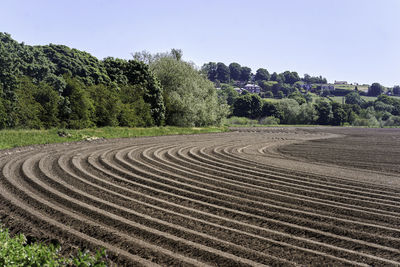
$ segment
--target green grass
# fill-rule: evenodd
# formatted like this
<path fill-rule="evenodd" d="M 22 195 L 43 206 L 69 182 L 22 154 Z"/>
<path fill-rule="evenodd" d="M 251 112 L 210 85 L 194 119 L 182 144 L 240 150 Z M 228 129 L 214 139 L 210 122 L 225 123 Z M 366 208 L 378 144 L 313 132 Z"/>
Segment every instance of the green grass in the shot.
<path fill-rule="evenodd" d="M 112 127 L 96 128 L 76 130 L 61 130 L 57 129 L 41 130 L 25 130 L 21 129 L 17 130 L 0 130 L 0 149 L 4 149 L 37 144 L 44 144 L 68 142 L 100 138 L 123 138 L 134 137 L 151 136 L 172 135 L 191 134 L 204 133 L 223 132 L 229 130 L 225 127 L 203 127 L 199 128 L 195 127 L 176 127 L 169 126 L 165 127 L 136 128 L 118 127 Z M 59 135 L 59 133 L 64 133 L 64 137 Z"/>
<path fill-rule="evenodd" d="M 28 244 L 25 236 L 21 234 L 11 237 L 7 229 L 0 227 L 0 266 L 69 266 L 87 267 L 92 266 L 101 267 L 106 266 L 105 259 L 106 255 L 104 250 L 92 256 L 89 252 L 78 251 L 78 255 L 66 258 L 60 255 L 60 248 L 52 245 L 46 245 L 39 243 Z"/>

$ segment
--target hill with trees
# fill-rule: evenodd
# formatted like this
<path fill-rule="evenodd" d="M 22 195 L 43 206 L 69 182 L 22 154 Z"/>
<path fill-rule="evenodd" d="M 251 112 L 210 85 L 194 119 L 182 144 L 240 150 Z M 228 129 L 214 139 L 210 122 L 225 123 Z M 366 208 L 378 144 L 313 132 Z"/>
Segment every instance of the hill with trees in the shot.
<path fill-rule="evenodd" d="M 16 42 L 8 33 L 0 33 L 0 128 L 46 128 L 57 127 L 80 128 L 96 126 L 158 126 L 162 125 L 199 126 L 218 124 L 226 113 L 222 105 L 218 104 L 218 100 L 214 86 L 206 79 L 190 64 L 181 60 L 176 53 L 181 51 L 174 49 L 160 57 L 155 58 L 152 67 L 147 62 L 135 59 L 127 60 L 110 57 L 100 60 L 86 52 L 55 44 L 32 46 Z M 165 68 L 171 68 L 180 75 L 168 75 Z M 196 106 L 191 104 L 195 98 Z"/>

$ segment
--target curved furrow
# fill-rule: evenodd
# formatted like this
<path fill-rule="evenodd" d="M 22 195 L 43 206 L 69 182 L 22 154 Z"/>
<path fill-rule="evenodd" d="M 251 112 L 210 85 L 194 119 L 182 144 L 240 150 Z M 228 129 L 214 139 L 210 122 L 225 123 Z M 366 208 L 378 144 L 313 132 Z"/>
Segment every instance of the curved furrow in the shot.
<path fill-rule="evenodd" d="M 354 180 L 349 179 L 341 177 L 336 177 L 325 175 L 316 175 L 309 172 L 305 172 L 297 170 L 296 171 L 292 169 L 273 166 L 271 166 L 256 162 L 248 157 L 241 157 L 239 153 L 235 153 L 238 147 L 232 146 L 223 146 L 224 148 L 218 154 L 219 158 L 223 158 L 232 164 L 238 163 L 242 165 L 243 164 L 250 169 L 256 168 L 261 169 L 265 172 L 267 172 L 278 175 L 283 174 L 290 176 L 300 177 L 303 179 L 308 179 L 314 182 L 322 181 L 329 185 L 339 185 L 347 189 L 347 188 L 365 191 L 365 192 L 374 194 L 378 194 L 381 196 L 385 196 L 385 195 L 389 197 L 394 196 L 396 201 L 400 196 L 400 189 L 366 182 L 360 183 Z M 269 154 L 264 156 L 269 157 Z"/>
<path fill-rule="evenodd" d="M 223 224 L 223 222 L 229 225 L 234 225 L 234 227 L 247 227 L 246 231 L 249 231 L 249 227 L 252 228 L 254 234 L 249 235 L 253 238 L 261 239 L 263 243 L 267 242 L 273 244 L 271 245 L 267 244 L 268 248 L 268 251 L 278 249 L 283 249 L 280 254 L 292 253 L 294 249 L 299 254 L 299 250 L 305 253 L 314 255 L 313 257 L 308 256 L 308 257 L 301 256 L 296 259 L 299 261 L 305 263 L 310 263 L 309 260 L 313 262 L 321 262 L 325 263 L 329 260 L 333 260 L 335 262 L 339 262 L 346 263 L 351 265 L 356 264 L 356 262 L 342 258 L 336 257 L 319 251 L 306 248 L 298 247 L 288 244 L 284 242 L 270 239 L 266 238 L 260 236 L 265 229 L 261 227 L 257 227 L 238 221 L 236 222 L 230 219 L 216 215 L 213 215 L 213 213 L 202 212 L 197 209 L 187 208 L 187 207 L 178 205 L 173 203 L 169 203 L 170 207 L 167 207 L 170 209 L 176 207 L 177 212 L 181 212 L 184 210 L 188 210 L 195 213 L 200 214 L 204 217 L 208 217 L 213 219 L 217 219 L 218 224 Z M 102 170 L 105 174 L 112 176 L 117 176 L 105 169 Z M 156 195 L 159 197 L 160 195 L 159 191 L 151 187 L 148 187 L 149 191 L 157 191 Z M 161 206 L 169 202 L 166 200 L 157 200 L 162 202 L 156 204 Z M 248 233 L 230 228 L 229 230 L 240 233 L 245 233 L 246 236 L 250 234 Z M 91 158 L 92 164 L 96 169 L 101 170 L 101 167 L 97 166 Z M 324 257 L 324 260 L 318 259 L 315 255 L 321 256 Z M 148 195 L 142 195 L 153 200 L 156 199 Z M 128 181 L 121 177 L 116 179 Z M 174 196 L 174 194 L 165 193 L 170 196 Z M 289 259 L 295 257 L 289 255 Z M 138 184 L 137 184 L 139 186 L 143 186 Z"/>
<path fill-rule="evenodd" d="M 141 234 L 141 231 L 145 231 L 146 235 L 153 234 L 158 234 L 157 239 L 164 239 L 168 238 L 181 243 L 178 249 L 183 249 L 182 243 L 193 246 L 201 252 L 200 254 L 212 261 L 217 260 L 231 265 L 235 262 L 246 264 L 255 264 L 255 262 L 245 260 L 246 257 L 254 256 L 251 254 L 258 254 L 259 261 L 264 261 L 268 258 L 266 254 L 261 254 L 246 248 L 227 242 L 223 242 L 215 238 L 182 227 L 178 225 L 174 225 L 160 220 L 155 219 L 145 214 L 141 214 L 131 210 L 104 200 L 101 198 L 88 195 L 82 196 L 83 191 L 71 189 L 65 181 L 62 185 L 66 188 L 68 195 L 73 195 L 75 199 L 81 198 L 84 203 L 89 203 L 93 206 L 100 207 L 104 212 L 102 219 L 104 221 L 108 212 L 108 217 L 115 217 L 108 220 L 106 225 L 115 225 L 117 231 L 120 228 L 127 230 L 128 226 L 135 227 L 132 231 L 134 232 L 137 227 L 139 231 L 136 235 Z M 244 254 L 239 258 L 229 254 L 198 244 L 217 242 L 219 248 L 228 247 L 232 251 L 239 250 Z M 59 161 L 64 173 L 70 176 L 74 176 L 61 161 Z M 184 240 L 175 235 L 186 236 L 193 241 Z M 118 219 L 117 223 L 112 223 L 112 219 Z M 168 240 L 159 240 L 163 242 L 168 244 Z M 151 225 L 151 228 L 140 225 Z M 168 252 L 171 256 L 178 255 Z M 90 214 L 90 217 L 97 217 L 93 214 Z M 207 255 L 208 252 L 217 255 Z M 161 228 L 163 232 L 156 230 Z M 76 158 L 75 156 L 72 160 L 73 162 Z M 133 222 L 138 220 L 138 224 Z M 174 253 L 179 253 L 179 251 L 174 251 Z M 227 260 L 222 258 L 228 257 Z M 75 179 L 79 179 L 78 175 Z M 85 213 L 88 211 L 81 211 Z"/>
<path fill-rule="evenodd" d="M 313 204 L 326 206 L 330 208 L 339 210 L 342 212 L 347 213 L 356 214 L 361 217 L 367 218 L 369 216 L 379 216 L 383 219 L 389 219 L 394 220 L 398 219 L 398 213 L 394 211 L 379 210 L 378 208 L 371 208 L 363 206 L 358 206 L 353 204 L 349 204 L 338 202 L 332 200 L 326 199 L 322 199 L 314 197 L 307 195 L 307 191 L 303 191 L 304 194 L 299 193 L 295 193 L 284 191 L 279 189 L 275 189 L 264 187 L 264 191 L 268 191 L 270 193 L 274 193 L 279 194 L 283 197 L 284 195 L 292 200 L 303 201 L 306 206 L 310 206 Z M 205 169 L 219 169 L 223 173 L 233 173 L 238 180 L 242 176 L 239 170 L 232 171 L 228 165 L 224 168 L 218 166 L 214 166 L 212 161 L 207 160 L 201 157 L 195 153 L 191 150 L 188 151 L 189 156 L 183 156 L 185 159 L 190 160 L 194 165 L 201 166 Z M 179 155 L 182 156 L 182 153 Z"/>
<path fill-rule="evenodd" d="M 311 179 L 310 177 L 303 175 L 298 175 L 274 172 L 270 173 L 269 169 L 262 168 L 266 166 L 252 162 L 247 162 L 237 162 L 230 157 L 228 157 L 223 153 L 222 153 L 217 150 L 225 150 L 230 146 L 215 146 L 209 153 L 205 153 L 205 148 L 201 149 L 202 156 L 206 157 L 211 160 L 230 166 L 234 166 L 245 169 L 247 168 L 261 177 L 270 180 L 288 185 L 300 185 L 306 188 L 311 187 L 334 192 L 336 194 L 347 196 L 358 196 L 364 200 L 374 200 L 384 204 L 395 205 L 400 201 L 400 196 L 388 195 L 387 191 L 378 192 L 374 189 L 363 190 L 355 186 L 347 186 L 340 182 L 336 183 L 330 182 L 326 180 L 316 179 Z"/>
<path fill-rule="evenodd" d="M 252 215 L 248 213 L 244 212 L 238 212 L 237 210 L 237 213 L 241 213 L 241 214 L 254 217 L 262 220 L 264 218 L 263 217 L 255 215 Z M 136 162 L 135 167 L 131 166 L 129 171 L 135 171 L 137 172 L 138 171 L 137 166 L 139 163 L 140 162 Z M 334 246 L 328 246 L 330 245 L 320 243 L 319 245 L 322 246 L 326 246 L 330 248 L 336 247 Z M 125 164 L 125 167 L 128 167 L 129 164 L 123 163 L 125 161 L 121 159 L 119 159 L 119 162 Z M 280 234 L 286 237 L 289 237 L 289 234 L 285 234 L 281 232 L 277 232 Z M 226 208 L 224 209 L 229 209 L 231 212 L 235 210 L 231 208 Z M 142 171 L 141 175 L 145 175 L 146 171 Z M 160 179 L 161 179 L 165 180 L 166 179 L 160 176 L 157 176 Z M 178 187 L 176 186 L 174 187 L 170 186 L 166 186 L 169 187 L 171 189 Z M 211 197 L 206 197 L 208 198 L 204 201 L 207 201 L 211 199 Z M 152 179 L 148 177 L 144 180 L 147 180 Z M 112 164 L 108 166 L 112 168 L 113 167 Z M 127 173 L 124 175 L 129 175 L 129 172 L 125 172 Z M 336 248 L 336 249 L 341 250 L 341 248 L 337 247 Z M 193 199 L 194 194 L 192 193 L 191 195 Z M 160 184 L 161 183 L 155 182 L 152 183 Z M 238 208 L 237 204 L 236 206 L 235 205 L 236 209 Z M 182 187 L 182 184 L 179 186 Z M 218 207 L 222 207 L 220 206 L 215 206 Z M 359 243 L 358 246 L 361 246 Z M 118 168 L 116 167 L 114 166 L 114 168 Z M 156 176 L 155 174 L 154 177 L 156 177 Z M 122 172 L 124 172 L 123 169 Z M 398 251 L 394 250 L 396 251 L 395 253 Z M 308 239 L 303 239 L 306 240 Z"/>
<path fill-rule="evenodd" d="M 329 221 L 334 220 L 336 224 L 337 222 L 344 223 L 350 223 L 346 226 L 350 228 L 353 225 L 358 225 L 364 229 L 368 228 L 368 231 L 376 233 L 380 229 L 387 233 L 391 236 L 399 236 L 400 231 L 396 228 L 367 223 L 368 222 L 359 222 L 353 219 L 355 218 L 348 219 L 321 214 L 321 212 L 317 213 L 306 211 L 305 207 L 300 208 L 296 205 L 289 205 L 285 202 L 272 200 L 270 197 L 267 202 L 264 207 L 270 207 L 277 208 L 277 210 L 272 210 L 279 213 L 283 211 L 287 211 L 288 213 L 292 213 L 296 214 L 301 217 L 303 216 L 308 217 L 314 220 Z M 171 162 L 177 162 L 176 165 L 185 166 L 183 165 L 188 162 L 179 159 L 173 155 L 169 153 L 169 150 L 166 155 Z M 195 164 L 191 165 L 187 164 L 192 172 L 195 172 L 194 168 L 197 168 Z M 218 180 L 222 180 L 223 173 L 217 173 Z M 204 174 L 205 174 L 207 170 L 199 169 L 203 172 L 197 171 Z M 263 201 L 263 199 L 257 198 L 252 197 L 252 199 Z M 235 183 L 239 184 L 240 182 L 236 181 Z"/>
<path fill-rule="evenodd" d="M 236 169 L 238 172 L 232 172 L 233 174 L 244 173 L 248 174 L 242 178 L 252 177 L 247 181 L 269 188 L 276 188 L 282 190 L 288 191 L 291 189 L 296 192 L 310 193 L 306 195 L 318 197 L 319 196 L 325 197 L 330 197 L 336 202 L 343 199 L 343 202 L 350 203 L 360 206 L 365 203 L 379 209 L 387 208 L 385 209 L 396 213 L 400 211 L 400 207 L 397 205 L 400 198 L 395 201 L 382 200 L 370 197 L 364 197 L 359 194 L 352 194 L 340 193 L 336 192 L 341 190 L 337 186 L 335 191 L 316 188 L 316 183 L 309 186 L 300 185 L 300 181 L 291 182 L 277 181 L 277 177 L 279 179 L 285 178 L 282 176 L 274 176 L 270 177 L 256 170 L 251 170 L 251 172 L 246 172 L 245 166 Z M 204 151 L 204 147 L 195 152 L 189 149 L 189 154 L 194 155 L 203 159 L 209 159 L 208 163 L 213 162 L 214 165 L 219 160 L 215 157 L 211 157 Z M 227 163 L 222 163 L 218 166 L 224 169 L 227 174 L 228 168 L 235 168 Z"/>
<path fill-rule="evenodd" d="M 24 180 L 29 179 L 31 183 L 36 179 L 27 172 L 27 165 L 32 164 L 31 162 L 34 156 L 32 156 L 21 163 L 21 160 L 15 162 L 11 161 L 7 162 L 2 171 L 3 177 L 2 182 L 6 183 L 6 187 L 1 187 L 1 195 L 8 201 L 13 204 L 15 208 L 20 209 L 22 213 L 27 214 L 32 219 L 37 221 L 38 225 L 50 225 L 57 234 L 80 245 L 83 241 L 90 246 L 97 248 L 102 247 L 106 249 L 120 261 L 118 258 L 124 258 L 130 262 L 137 264 L 147 265 L 153 265 L 157 264 L 137 256 L 103 241 L 99 237 L 94 237 L 83 232 L 81 228 L 76 226 L 82 223 L 86 225 L 88 221 L 75 215 L 73 212 L 63 209 L 43 197 L 41 193 L 37 194 L 31 186 L 25 184 Z M 102 231 L 102 227 L 93 227 L 93 225 L 87 225 L 92 234 Z M 14 197 L 21 194 L 22 199 Z M 56 216 L 57 220 L 52 218 Z M 14 167 L 17 163 L 17 167 L 13 168 Z M 5 190 L 7 187 L 10 190 Z"/>
<path fill-rule="evenodd" d="M 15 224 L 13 220 L 30 222 L 18 225 L 21 231 L 31 235 L 42 233 L 61 242 L 65 253 L 79 247 L 95 250 L 104 246 L 108 251 L 110 263 L 126 266 L 138 265 L 189 266 L 221 265 L 228 266 L 255 266 L 260 265 L 283 266 L 400 266 L 400 183 L 392 171 L 396 169 L 397 159 L 386 159 L 386 153 L 395 156 L 399 149 L 392 145 L 393 135 L 397 138 L 398 132 L 383 129 L 293 128 L 254 128 L 239 128 L 235 132 L 207 135 L 154 137 L 48 145 L 0 152 L 0 219 L 5 218 L 6 226 Z M 365 163 L 369 170 L 359 171 L 349 168 L 340 169 L 331 163 L 347 160 L 345 166 L 353 166 L 370 155 L 378 161 Z M 334 147 L 333 159 L 325 154 L 331 149 L 324 144 Z M 302 159 L 302 147 L 311 154 Z M 323 163 L 312 162 L 319 154 Z M 363 141 L 368 140 L 372 146 L 364 147 Z"/>
<path fill-rule="evenodd" d="M 212 189 L 219 192 L 223 192 L 245 198 L 238 200 L 242 203 L 248 203 L 249 205 L 261 208 L 266 214 L 264 215 L 268 218 L 276 219 L 282 222 L 288 222 L 294 224 L 305 226 L 313 225 L 318 229 L 322 229 L 328 232 L 334 232 L 357 239 L 365 240 L 367 241 L 372 240 L 382 244 L 389 243 L 392 245 L 398 241 L 392 238 L 392 236 L 380 239 L 376 234 L 372 236 L 359 231 L 345 231 L 350 227 L 354 226 L 354 221 L 350 221 L 345 227 L 338 228 L 336 224 L 332 225 L 317 223 L 313 220 L 309 220 L 310 215 L 315 216 L 315 214 L 304 214 L 303 218 L 307 219 L 302 221 L 302 219 L 297 216 L 293 217 L 293 213 L 298 213 L 298 210 L 291 209 L 287 210 L 281 208 L 281 207 L 269 205 L 264 199 L 260 199 L 254 198 L 247 194 L 238 194 L 233 190 L 225 190 L 225 188 L 229 188 L 228 183 L 215 187 Z M 176 165 L 163 159 L 159 154 L 162 150 L 158 148 L 154 151 L 153 155 L 155 159 L 153 160 L 147 157 L 150 162 L 160 170 L 168 170 L 169 174 L 164 172 L 165 175 L 171 175 L 171 173 L 177 174 L 181 177 L 184 177 L 193 180 L 202 185 L 211 185 L 215 181 L 221 180 L 211 176 L 207 176 L 196 171 L 186 168 L 182 165 Z M 284 212 L 290 214 L 290 216 L 284 216 Z M 377 233 L 376 228 L 374 228 L 373 232 Z M 331 217 L 328 219 L 335 220 L 335 218 Z M 367 227 L 364 223 L 363 228 Z M 267 211 L 273 208 L 271 212 Z M 309 230 L 315 230 L 305 227 Z M 253 200 L 250 202 L 247 200 Z"/>

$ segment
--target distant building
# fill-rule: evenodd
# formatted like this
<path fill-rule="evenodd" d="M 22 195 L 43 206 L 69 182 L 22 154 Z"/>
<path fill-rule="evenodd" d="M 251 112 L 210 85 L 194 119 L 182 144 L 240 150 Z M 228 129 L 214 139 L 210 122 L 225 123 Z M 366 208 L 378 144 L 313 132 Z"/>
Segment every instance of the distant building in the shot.
<path fill-rule="evenodd" d="M 260 93 L 261 91 L 261 87 L 257 85 L 253 84 L 247 84 L 242 88 L 240 89 L 245 90 L 249 92 L 250 93 Z"/>
<path fill-rule="evenodd" d="M 347 85 L 347 81 L 337 81 L 335 80 L 334 84 L 337 85 Z"/>

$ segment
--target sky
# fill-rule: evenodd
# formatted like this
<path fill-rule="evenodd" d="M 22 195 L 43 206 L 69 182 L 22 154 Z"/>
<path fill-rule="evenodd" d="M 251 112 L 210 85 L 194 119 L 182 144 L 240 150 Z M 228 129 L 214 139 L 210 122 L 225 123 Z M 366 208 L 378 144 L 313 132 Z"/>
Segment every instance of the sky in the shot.
<path fill-rule="evenodd" d="M 228 65 L 233 62 L 252 68 L 253 72 L 260 68 L 265 68 L 270 72 L 297 71 L 302 77 L 305 73 L 315 76 L 321 75 L 330 81 L 343 80 L 351 83 L 368 84 L 378 82 L 386 86 L 400 85 L 400 0 L 141 0 L 67 0 L 63 1 L 47 0 L 1 0 L 0 31 L 9 33 L 16 41 L 31 45 L 60 44 L 86 51 L 101 59 L 108 56 L 131 59 L 132 53 L 145 50 L 154 53 L 168 51 L 173 48 L 182 49 L 185 60 L 194 62 L 199 67 L 208 62 L 222 62 Z"/>

